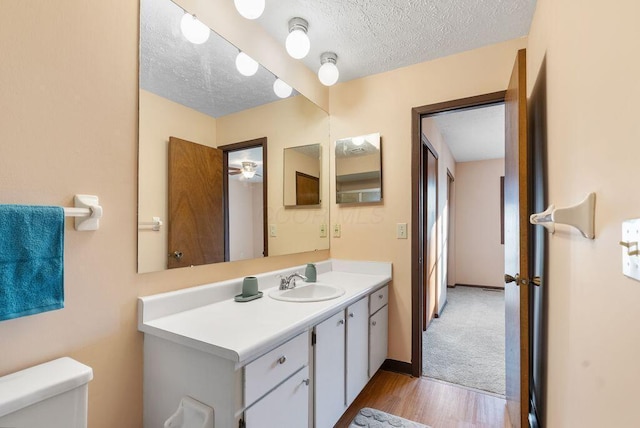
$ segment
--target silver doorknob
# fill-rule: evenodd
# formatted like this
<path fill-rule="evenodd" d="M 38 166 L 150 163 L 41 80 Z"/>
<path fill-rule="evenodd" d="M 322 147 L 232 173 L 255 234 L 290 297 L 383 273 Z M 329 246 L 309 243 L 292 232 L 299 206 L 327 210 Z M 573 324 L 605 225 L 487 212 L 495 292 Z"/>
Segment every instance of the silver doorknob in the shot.
<path fill-rule="evenodd" d="M 177 260 L 179 260 L 183 257 L 183 253 L 179 251 L 173 251 L 175 252 L 171 255 Z"/>

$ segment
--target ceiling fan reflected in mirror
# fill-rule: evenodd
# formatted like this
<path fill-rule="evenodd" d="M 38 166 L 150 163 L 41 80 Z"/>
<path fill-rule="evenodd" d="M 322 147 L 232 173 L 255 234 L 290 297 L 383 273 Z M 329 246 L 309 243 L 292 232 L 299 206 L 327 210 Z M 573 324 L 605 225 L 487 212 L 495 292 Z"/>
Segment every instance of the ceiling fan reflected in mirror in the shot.
<path fill-rule="evenodd" d="M 257 172 L 258 163 L 251 161 L 241 161 L 241 167 L 233 166 L 228 166 L 228 172 L 230 176 L 242 174 L 243 177 L 247 179 L 251 179 L 255 176 L 260 177 L 262 176 Z"/>

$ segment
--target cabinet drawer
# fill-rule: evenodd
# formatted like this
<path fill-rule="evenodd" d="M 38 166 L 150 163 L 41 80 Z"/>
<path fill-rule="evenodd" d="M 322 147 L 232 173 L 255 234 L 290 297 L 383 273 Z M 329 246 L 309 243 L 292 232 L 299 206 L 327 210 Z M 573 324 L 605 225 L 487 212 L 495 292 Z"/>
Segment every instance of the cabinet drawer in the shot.
<path fill-rule="evenodd" d="M 245 422 L 247 428 L 304 428 L 309 426 L 309 407 L 310 389 L 309 368 L 306 366 L 255 404 L 245 411 Z"/>
<path fill-rule="evenodd" d="M 303 333 L 271 351 L 245 366 L 244 371 L 244 402 L 245 406 L 249 406 L 292 374 L 308 364 L 309 358 L 309 331 Z"/>
<path fill-rule="evenodd" d="M 382 288 L 371 294 L 369 298 L 369 312 L 371 316 L 376 313 L 379 309 L 388 304 L 388 284 Z"/>

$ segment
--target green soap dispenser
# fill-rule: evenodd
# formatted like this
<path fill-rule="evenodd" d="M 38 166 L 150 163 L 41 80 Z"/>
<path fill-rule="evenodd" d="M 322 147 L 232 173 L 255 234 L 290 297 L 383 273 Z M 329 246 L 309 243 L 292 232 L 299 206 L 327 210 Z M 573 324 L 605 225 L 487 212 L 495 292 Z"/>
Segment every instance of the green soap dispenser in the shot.
<path fill-rule="evenodd" d="M 315 264 L 311 263 L 310 263 L 306 265 L 305 273 L 306 279 L 307 277 L 306 282 L 316 282 L 317 274 L 316 268 Z"/>

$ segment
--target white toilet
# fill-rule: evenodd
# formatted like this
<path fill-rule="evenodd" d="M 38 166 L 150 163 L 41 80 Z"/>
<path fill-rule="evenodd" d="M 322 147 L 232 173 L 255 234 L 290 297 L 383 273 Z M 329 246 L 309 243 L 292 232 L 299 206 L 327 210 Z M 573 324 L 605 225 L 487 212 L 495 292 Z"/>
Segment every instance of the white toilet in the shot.
<path fill-rule="evenodd" d="M 31 428 L 41 427 L 52 428 L 87 428 L 88 383 L 93 377 L 93 372 L 91 368 L 68 357 L 65 357 L 4 376 L 0 378 L 0 427 Z"/>

